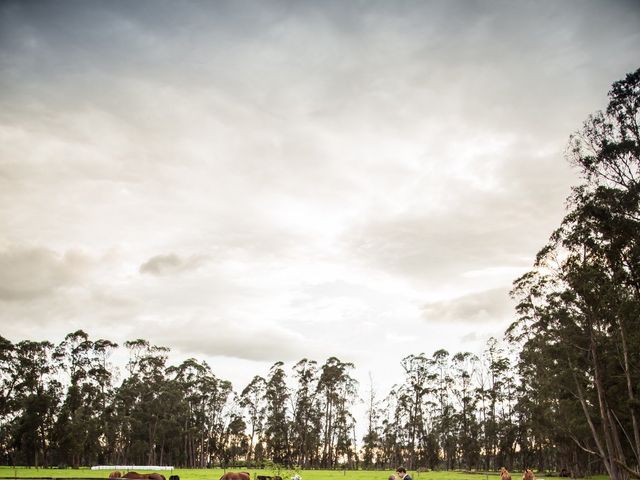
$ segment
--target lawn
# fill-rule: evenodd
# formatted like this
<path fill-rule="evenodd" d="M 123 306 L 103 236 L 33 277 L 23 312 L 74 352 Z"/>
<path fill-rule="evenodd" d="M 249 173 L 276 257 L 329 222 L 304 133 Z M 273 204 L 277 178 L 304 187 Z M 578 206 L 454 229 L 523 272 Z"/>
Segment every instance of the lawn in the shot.
<path fill-rule="evenodd" d="M 260 470 L 250 469 L 251 476 L 259 475 L 281 475 L 284 480 L 289 480 L 292 475 L 298 473 L 305 480 L 386 480 L 394 471 L 368 471 L 364 470 L 352 471 L 330 470 L 301 470 L 295 472 L 291 470 L 283 470 L 279 472 L 272 470 Z M 76 478 L 104 479 L 109 475 L 109 470 L 92 470 L 88 468 L 72 469 L 62 469 L 52 468 L 48 469 L 20 467 L 14 468 L 0 466 L 0 478 L 25 478 L 71 479 Z M 498 473 L 486 475 L 447 471 L 439 471 L 437 472 L 410 472 L 414 480 L 499 480 Z M 225 471 L 221 469 L 182 469 L 178 468 L 172 471 L 161 471 L 168 479 L 168 475 L 179 475 L 181 480 L 218 480 Z M 513 480 L 521 480 L 521 472 L 512 472 Z M 607 480 L 607 476 L 593 476 L 591 480 Z M 541 475 L 536 475 L 536 480 L 550 480 Z M 554 480 L 558 480 L 556 476 Z"/>

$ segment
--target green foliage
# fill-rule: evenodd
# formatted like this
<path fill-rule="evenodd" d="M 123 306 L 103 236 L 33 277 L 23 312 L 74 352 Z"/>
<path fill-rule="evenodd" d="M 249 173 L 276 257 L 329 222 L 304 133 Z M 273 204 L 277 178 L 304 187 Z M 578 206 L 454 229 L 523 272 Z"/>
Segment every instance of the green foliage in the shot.
<path fill-rule="evenodd" d="M 519 300 L 518 310 L 519 318 L 509 330 L 509 336 L 523 344 L 519 367 L 524 384 L 556 393 L 550 400 L 531 400 L 523 396 L 519 406 L 531 434 L 545 432 L 536 440 L 543 445 L 573 443 L 574 450 L 564 447 L 561 456 L 574 457 L 574 471 L 587 462 L 575 460 L 578 456 L 593 455 L 599 459 L 613 479 L 639 478 L 640 434 L 637 401 L 640 390 L 640 236 L 640 138 L 638 127 L 640 100 L 640 69 L 613 85 L 607 110 L 591 116 L 580 131 L 571 137 L 569 153 L 571 162 L 582 172 L 583 183 L 575 187 L 569 201 L 569 211 L 547 245 L 538 254 L 535 269 L 515 282 L 514 294 Z"/>

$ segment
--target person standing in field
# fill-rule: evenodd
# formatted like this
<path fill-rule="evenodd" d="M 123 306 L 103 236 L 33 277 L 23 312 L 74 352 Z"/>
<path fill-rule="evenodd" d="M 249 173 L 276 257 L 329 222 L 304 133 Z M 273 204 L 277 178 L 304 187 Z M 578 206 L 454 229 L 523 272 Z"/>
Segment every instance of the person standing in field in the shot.
<path fill-rule="evenodd" d="M 405 468 L 401 466 L 396 469 L 397 476 L 398 475 L 399 476 L 401 480 L 412 480 L 412 477 L 407 473 Z"/>

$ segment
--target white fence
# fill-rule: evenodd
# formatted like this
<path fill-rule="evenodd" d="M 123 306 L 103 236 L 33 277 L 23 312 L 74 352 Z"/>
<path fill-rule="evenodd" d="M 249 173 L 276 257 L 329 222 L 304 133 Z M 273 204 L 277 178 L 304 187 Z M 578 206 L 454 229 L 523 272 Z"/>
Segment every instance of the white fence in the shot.
<path fill-rule="evenodd" d="M 144 470 L 172 470 L 175 468 L 172 466 L 151 466 L 129 465 L 100 465 L 98 466 L 92 466 L 91 470 Z"/>

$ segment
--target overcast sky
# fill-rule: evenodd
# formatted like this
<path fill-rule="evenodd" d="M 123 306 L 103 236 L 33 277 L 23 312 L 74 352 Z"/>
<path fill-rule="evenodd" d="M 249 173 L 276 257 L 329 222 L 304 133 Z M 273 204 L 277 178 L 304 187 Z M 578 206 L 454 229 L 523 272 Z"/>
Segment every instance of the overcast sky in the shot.
<path fill-rule="evenodd" d="M 489 335 L 501 336 L 514 316 L 508 293 L 513 279 L 525 271 L 563 215 L 565 199 L 578 179 L 563 157 L 568 138 L 592 112 L 605 107 L 608 87 L 640 64 L 640 5 L 633 1 L 426 1 L 422 2 L 298 1 L 161 2 L 133 1 L 1 2 L 0 16 L 0 334 L 14 341 L 25 339 L 58 341 L 80 327 L 92 337 L 121 342 L 139 337 L 171 348 L 172 363 L 191 356 L 208 362 L 218 376 L 232 381 L 237 391 L 279 359 L 290 365 L 305 357 L 322 362 L 331 355 L 353 362 L 364 392 L 370 371 L 382 394 L 402 378 L 399 362 L 406 355 L 437 350 L 481 352 Z"/>

